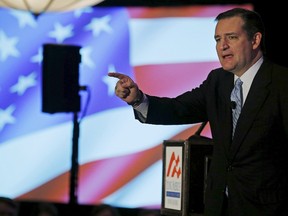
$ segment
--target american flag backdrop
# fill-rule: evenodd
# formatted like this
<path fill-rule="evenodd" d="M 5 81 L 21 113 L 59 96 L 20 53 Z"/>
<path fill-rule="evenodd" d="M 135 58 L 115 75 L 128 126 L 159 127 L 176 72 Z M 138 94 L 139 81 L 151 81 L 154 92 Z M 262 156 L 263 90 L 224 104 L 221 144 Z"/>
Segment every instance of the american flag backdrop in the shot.
<path fill-rule="evenodd" d="M 88 7 L 80 10 L 62 13 L 48 13 L 35 17 L 27 12 L 0 8 L 0 167 L 0 195 L 23 200 L 49 201 L 66 203 L 69 199 L 69 178 L 71 166 L 73 119 L 72 113 L 62 113 L 50 114 L 41 112 L 41 77 L 43 44 L 49 43 L 81 46 L 80 52 L 82 61 L 79 66 L 80 84 L 88 86 L 91 91 L 91 98 L 86 115 L 81 121 L 79 143 L 79 175 L 77 192 L 79 197 L 79 203 L 86 204 L 106 203 L 121 207 L 135 207 L 160 206 L 162 185 L 162 140 L 185 140 L 196 131 L 199 125 L 161 126 L 142 124 L 135 120 L 132 109 L 114 95 L 115 79 L 107 76 L 107 71 L 115 71 L 127 74 L 133 78 L 145 93 L 163 96 L 174 96 L 199 85 L 206 77 L 212 68 L 219 67 L 214 39 L 215 16 L 219 13 L 236 5 L 207 5 L 205 6 L 159 7 Z M 82 110 L 87 100 L 87 92 L 80 92 Z M 206 127 L 202 134 L 206 136 L 212 136 Z M 240 7 L 253 8 L 248 3 Z"/>

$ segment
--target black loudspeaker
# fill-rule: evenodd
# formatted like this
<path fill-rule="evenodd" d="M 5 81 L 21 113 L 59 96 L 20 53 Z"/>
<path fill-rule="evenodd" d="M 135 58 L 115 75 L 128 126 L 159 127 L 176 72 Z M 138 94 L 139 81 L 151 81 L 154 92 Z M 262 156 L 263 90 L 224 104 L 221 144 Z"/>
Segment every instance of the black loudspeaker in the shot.
<path fill-rule="evenodd" d="M 42 77 L 42 112 L 50 113 L 67 112 L 76 112 L 80 111 L 81 104 L 80 103 L 80 97 L 79 92 L 80 88 L 79 83 L 79 65 L 81 61 L 80 49 L 81 47 L 72 45 L 44 44 L 43 47 Z"/>

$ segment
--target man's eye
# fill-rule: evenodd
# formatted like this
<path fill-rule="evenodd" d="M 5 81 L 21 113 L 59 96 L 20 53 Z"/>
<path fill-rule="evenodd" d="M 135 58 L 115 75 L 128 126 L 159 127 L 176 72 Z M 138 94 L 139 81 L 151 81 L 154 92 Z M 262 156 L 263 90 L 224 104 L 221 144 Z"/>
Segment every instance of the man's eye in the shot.
<path fill-rule="evenodd" d="M 237 36 L 235 35 L 229 35 L 228 38 L 230 40 L 237 39 Z"/>

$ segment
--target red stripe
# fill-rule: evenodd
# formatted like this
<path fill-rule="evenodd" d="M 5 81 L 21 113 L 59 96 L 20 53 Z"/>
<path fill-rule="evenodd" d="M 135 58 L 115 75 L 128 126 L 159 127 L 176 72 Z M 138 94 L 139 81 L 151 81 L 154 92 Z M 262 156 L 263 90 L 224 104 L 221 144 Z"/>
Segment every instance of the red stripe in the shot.
<path fill-rule="evenodd" d="M 218 62 L 197 62 L 193 63 L 166 64 L 160 65 L 152 65 L 140 66 L 134 67 L 135 79 L 141 89 L 144 92 L 148 94 L 160 96 L 167 96 L 172 97 L 196 87 L 205 79 L 210 71 L 220 65 Z"/>
<path fill-rule="evenodd" d="M 229 5 L 210 6 L 212 5 L 206 6 L 189 6 L 167 7 L 158 7 L 152 8 L 134 7 L 128 8 L 128 12 L 129 12 L 131 18 L 151 18 L 172 17 L 215 17 L 222 11 L 228 10 L 238 6 L 249 9 L 253 9 L 253 5 L 251 4 L 247 4 L 239 5 L 227 4 Z"/>

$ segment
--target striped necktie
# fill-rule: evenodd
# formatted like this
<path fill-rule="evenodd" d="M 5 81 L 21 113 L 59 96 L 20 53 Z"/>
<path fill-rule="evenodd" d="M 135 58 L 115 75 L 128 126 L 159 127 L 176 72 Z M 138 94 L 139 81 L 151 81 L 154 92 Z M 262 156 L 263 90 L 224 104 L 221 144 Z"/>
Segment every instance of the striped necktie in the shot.
<path fill-rule="evenodd" d="M 242 86 L 243 82 L 238 78 L 235 83 L 234 88 L 232 91 L 231 96 L 231 100 L 234 104 L 234 101 L 236 106 L 232 109 L 233 127 L 232 138 L 234 135 L 235 130 L 237 123 L 237 121 L 241 112 L 242 107 L 243 103 Z"/>

